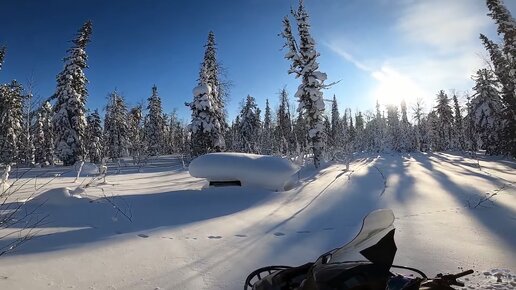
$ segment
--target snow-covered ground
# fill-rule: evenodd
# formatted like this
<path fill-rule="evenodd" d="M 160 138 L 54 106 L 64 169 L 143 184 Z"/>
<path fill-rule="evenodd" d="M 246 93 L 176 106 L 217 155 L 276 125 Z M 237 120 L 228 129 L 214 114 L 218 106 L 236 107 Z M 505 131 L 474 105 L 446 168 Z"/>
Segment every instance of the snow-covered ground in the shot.
<path fill-rule="evenodd" d="M 105 185 L 98 180 L 83 188 L 91 179 L 82 177 L 75 184 L 73 172 L 64 173 L 59 177 L 50 177 L 69 169 L 57 168 L 38 168 L 26 174 L 17 183 L 28 181 L 15 196 L 20 199 L 28 197 L 36 188 L 39 194 L 32 203 L 46 202 L 37 212 L 50 215 L 39 229 L 38 236 L 13 252 L 0 258 L 0 289 L 241 289 L 245 278 L 253 269 L 270 264 L 296 265 L 312 261 L 324 252 L 341 245 L 353 237 L 358 230 L 363 216 L 376 208 L 390 208 L 394 210 L 398 252 L 395 263 L 419 268 L 431 275 L 441 272 L 456 272 L 470 267 L 477 272 L 466 283 L 476 289 L 516 289 L 516 163 L 505 160 L 477 160 L 453 154 L 418 154 L 390 154 L 356 156 L 347 172 L 344 164 L 331 163 L 319 170 L 308 167 L 301 170 L 297 186 L 286 192 L 275 192 L 255 188 L 235 187 L 202 189 L 207 181 L 191 177 L 178 158 L 162 157 L 154 160 L 139 173 L 137 167 L 126 166 L 116 175 L 116 168 L 110 166 Z M 473 209 L 481 197 L 496 192 L 496 196 Z M 13 170 L 11 179 L 22 172 Z M 83 198 L 74 198 L 68 194 L 80 194 Z"/>

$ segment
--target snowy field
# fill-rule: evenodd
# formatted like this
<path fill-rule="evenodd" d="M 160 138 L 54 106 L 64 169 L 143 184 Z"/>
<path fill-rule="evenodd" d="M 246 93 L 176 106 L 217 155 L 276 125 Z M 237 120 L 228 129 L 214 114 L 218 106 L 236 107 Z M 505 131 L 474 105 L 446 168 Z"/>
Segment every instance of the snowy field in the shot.
<path fill-rule="evenodd" d="M 34 169 L 23 176 L 16 184 L 24 184 L 16 194 L 17 199 L 27 198 L 36 189 L 38 194 L 30 204 L 45 202 L 37 211 L 39 216 L 49 214 L 44 223 L 37 230 L 38 237 L 0 258 L 0 289 L 242 289 L 245 276 L 254 269 L 271 264 L 298 265 L 315 259 L 322 253 L 345 243 L 357 233 L 363 216 L 376 208 L 390 208 L 394 211 L 398 252 L 395 263 L 419 268 L 431 276 L 439 272 L 455 272 L 470 268 L 477 272 L 466 281 L 473 289 L 516 289 L 516 162 L 504 160 L 477 160 L 452 154 L 416 154 L 404 155 L 356 156 L 347 172 L 344 164 L 330 163 L 318 171 L 310 167 L 301 169 L 297 184 L 289 191 L 277 192 L 245 187 L 206 188 L 206 180 L 191 177 L 178 158 L 161 157 L 154 160 L 139 173 L 137 167 L 128 165 L 117 173 L 116 166 L 111 166 L 105 184 L 82 176 L 76 183 L 70 168 Z M 473 208 L 487 193 L 498 193 L 491 199 Z M 11 177 L 15 178 L 24 170 L 14 170 Z M 72 197 L 68 194 L 80 194 L 83 198 Z"/>

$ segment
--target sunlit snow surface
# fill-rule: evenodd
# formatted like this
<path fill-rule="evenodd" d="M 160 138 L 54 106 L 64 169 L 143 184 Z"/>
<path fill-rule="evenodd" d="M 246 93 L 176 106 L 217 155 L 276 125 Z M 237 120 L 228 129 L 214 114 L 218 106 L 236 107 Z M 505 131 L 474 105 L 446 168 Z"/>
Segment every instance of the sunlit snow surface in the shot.
<path fill-rule="evenodd" d="M 330 163 L 316 171 L 311 165 L 301 169 L 296 187 L 283 192 L 247 187 L 205 188 L 207 181 L 190 176 L 180 157 L 168 156 L 153 158 L 143 169 L 126 160 L 118 169 L 116 164 L 110 164 L 106 181 L 83 176 L 75 182 L 74 168 L 36 168 L 29 171 L 13 168 L 8 183 L 21 186 L 6 203 L 13 206 L 36 191 L 37 196 L 24 207 L 29 209 L 43 203 L 37 210 L 38 216 L 50 215 L 36 230 L 37 237 L 7 255 L 0 257 L 0 289 L 241 289 L 246 275 L 256 268 L 272 264 L 299 265 L 315 259 L 324 252 L 342 245 L 357 233 L 362 219 L 371 210 L 390 207 L 395 213 L 396 241 L 398 248 L 395 263 L 419 268 L 430 276 L 440 273 L 456 273 L 471 268 L 476 274 L 463 278 L 467 289 L 514 289 L 516 241 L 516 164 L 512 161 L 494 158 L 477 160 L 454 154 L 417 154 L 355 155 L 348 172 L 344 164 Z M 497 195 L 473 208 L 488 193 Z M 11 242 L 15 235 L 3 238 L 4 243 Z M 0 230 L 0 237 L 7 233 Z"/>

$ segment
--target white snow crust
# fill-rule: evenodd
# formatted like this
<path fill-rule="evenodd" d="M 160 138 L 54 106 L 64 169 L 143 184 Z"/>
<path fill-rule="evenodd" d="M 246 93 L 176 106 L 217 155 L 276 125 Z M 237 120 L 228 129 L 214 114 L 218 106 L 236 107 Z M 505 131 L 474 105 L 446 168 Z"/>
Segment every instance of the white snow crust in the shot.
<path fill-rule="evenodd" d="M 20 178 L 25 169 L 12 170 L 8 180 L 15 193 L 0 210 L 0 215 L 24 202 L 19 218 L 21 222 L 10 229 L 0 228 L 0 247 L 14 241 L 28 224 L 23 214 L 36 210 L 33 219 L 48 216 L 43 223 L 30 232 L 36 236 L 11 252 L 0 257 L 0 289 L 204 289 L 225 290 L 242 289 L 245 278 L 252 270 L 269 265 L 300 265 L 315 260 L 319 255 L 344 244 L 355 236 L 366 213 L 381 208 L 392 208 L 395 218 L 397 253 L 394 263 L 418 268 L 431 277 L 439 273 L 456 273 L 473 268 L 475 274 L 462 278 L 466 285 L 465 289 L 516 289 L 516 234 L 516 163 L 512 160 L 480 156 L 476 159 L 466 155 L 447 153 L 423 153 L 399 154 L 354 154 L 348 171 L 343 163 L 324 164 L 317 170 L 312 166 L 303 167 L 295 176 L 298 181 L 291 189 L 281 192 L 255 187 L 204 187 L 207 180 L 192 177 L 177 156 L 161 156 L 151 159 L 142 172 L 135 166 L 123 166 L 117 174 L 117 163 L 108 163 L 106 181 L 91 183 L 92 177 L 78 178 L 61 174 L 73 168 L 57 166 L 31 169 Z M 474 208 L 480 199 L 496 191 L 496 196 Z M 216 163 L 221 171 L 232 165 Z M 25 202 L 34 193 L 35 198 Z"/>

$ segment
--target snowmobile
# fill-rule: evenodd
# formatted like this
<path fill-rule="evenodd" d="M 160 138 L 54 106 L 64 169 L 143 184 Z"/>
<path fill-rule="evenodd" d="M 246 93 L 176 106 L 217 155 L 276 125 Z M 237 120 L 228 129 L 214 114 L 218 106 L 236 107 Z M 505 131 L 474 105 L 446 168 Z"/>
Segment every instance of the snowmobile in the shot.
<path fill-rule="evenodd" d="M 394 240 L 394 215 L 391 209 L 381 209 L 372 212 L 364 218 L 361 229 L 355 238 L 350 242 L 341 247 L 330 251 L 320 256 L 316 261 L 296 267 L 284 266 L 269 266 L 258 269 L 249 274 L 245 281 L 244 290 L 374 290 L 448 290 L 455 286 L 463 287 L 465 285 L 456 279 L 473 273 L 473 269 L 456 274 L 439 274 L 434 278 L 429 279 L 424 272 L 415 268 L 393 265 L 394 258 L 397 250 Z"/>

